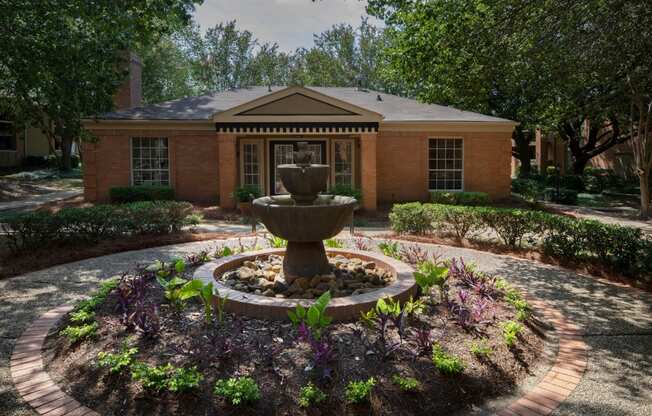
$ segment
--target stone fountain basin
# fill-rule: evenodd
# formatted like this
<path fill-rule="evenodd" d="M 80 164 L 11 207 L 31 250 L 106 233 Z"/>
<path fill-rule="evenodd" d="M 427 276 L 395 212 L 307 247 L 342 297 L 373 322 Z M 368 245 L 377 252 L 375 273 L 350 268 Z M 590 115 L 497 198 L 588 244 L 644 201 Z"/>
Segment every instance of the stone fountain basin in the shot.
<path fill-rule="evenodd" d="M 351 219 L 352 212 L 356 206 L 357 202 L 354 198 L 341 196 L 321 195 L 316 199 L 312 205 L 296 205 L 289 195 L 257 198 L 253 201 L 252 210 L 257 217 L 265 224 L 269 232 L 288 241 L 303 242 L 315 242 L 331 238 L 338 234 Z"/>
<path fill-rule="evenodd" d="M 287 319 L 287 311 L 295 309 L 300 304 L 307 308 L 314 300 L 302 299 L 273 298 L 234 290 L 216 279 L 225 272 L 238 268 L 246 261 L 271 255 L 284 255 L 284 249 L 267 249 L 225 257 L 215 261 L 204 264 L 195 271 L 193 278 L 201 280 L 205 283 L 212 282 L 221 299 L 228 298 L 225 308 L 228 312 L 239 314 L 261 319 L 283 320 Z M 353 296 L 338 297 L 331 300 L 327 312 L 336 321 L 358 319 L 361 312 L 365 312 L 374 307 L 378 299 L 390 297 L 404 302 L 416 294 L 416 283 L 413 276 L 414 269 L 405 263 L 375 252 L 338 249 L 330 249 L 326 252 L 333 255 L 342 255 L 348 258 L 356 257 L 366 261 L 374 261 L 377 267 L 383 268 L 393 273 L 394 279 L 389 285 L 374 291 Z"/>
<path fill-rule="evenodd" d="M 306 166 L 291 164 L 284 164 L 277 167 L 277 171 L 285 188 L 292 194 L 299 196 L 306 196 L 315 195 L 326 190 L 326 186 L 330 172 L 330 165 L 313 164 Z"/>

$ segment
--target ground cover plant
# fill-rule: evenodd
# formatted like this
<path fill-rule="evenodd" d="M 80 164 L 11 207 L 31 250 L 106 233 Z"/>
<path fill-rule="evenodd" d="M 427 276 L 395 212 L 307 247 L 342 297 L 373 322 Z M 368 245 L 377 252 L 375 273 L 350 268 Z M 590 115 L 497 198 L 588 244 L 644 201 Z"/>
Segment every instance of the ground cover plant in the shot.
<path fill-rule="evenodd" d="M 544 344 L 528 314 L 519 321 L 518 312 L 530 308 L 517 291 L 502 279 L 481 273 L 477 267 L 460 259 L 440 259 L 399 243 L 396 256 L 413 263 L 426 278 L 418 296 L 405 302 L 383 299 L 357 320 L 334 323 L 327 313 L 330 294 L 326 293 L 311 305 L 291 311 L 286 321 L 266 321 L 207 308 L 207 301 L 215 307 L 215 292 L 208 294 L 210 286 L 191 279 L 194 268 L 211 258 L 257 248 L 257 243 L 236 245 L 192 254 L 183 259 L 159 261 L 137 267 L 103 289 L 75 309 L 61 324 L 60 329 L 95 324 L 94 335 L 71 341 L 65 334 L 55 333 L 45 341 L 46 366 L 57 380 L 70 387 L 72 395 L 102 413 L 143 414 L 223 413 L 228 414 L 273 414 L 279 411 L 299 415 L 318 407 L 320 414 L 347 414 L 383 410 L 384 414 L 426 414 L 460 411 L 512 390 L 520 380 L 535 369 Z M 451 400 L 437 401 L 423 399 L 445 394 Z"/>

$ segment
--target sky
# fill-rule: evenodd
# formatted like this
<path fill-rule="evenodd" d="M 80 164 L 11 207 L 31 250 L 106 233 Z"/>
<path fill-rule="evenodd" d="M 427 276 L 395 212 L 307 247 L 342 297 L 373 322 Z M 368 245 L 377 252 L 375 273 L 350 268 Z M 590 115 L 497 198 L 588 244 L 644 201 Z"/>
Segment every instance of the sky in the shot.
<path fill-rule="evenodd" d="M 361 16 L 366 15 L 365 10 L 366 1 L 352 0 L 325 0 L 313 2 L 309 0 L 204 0 L 203 4 L 196 8 L 195 19 L 203 30 L 220 23 L 236 19 L 238 29 L 251 31 L 256 38 L 263 42 L 278 43 L 280 49 L 287 52 L 292 51 L 299 47 L 309 47 L 313 45 L 313 34 L 321 32 L 338 23 L 349 23 L 355 27 L 359 25 Z M 370 22 L 376 25 L 380 25 L 378 20 L 370 18 Z"/>

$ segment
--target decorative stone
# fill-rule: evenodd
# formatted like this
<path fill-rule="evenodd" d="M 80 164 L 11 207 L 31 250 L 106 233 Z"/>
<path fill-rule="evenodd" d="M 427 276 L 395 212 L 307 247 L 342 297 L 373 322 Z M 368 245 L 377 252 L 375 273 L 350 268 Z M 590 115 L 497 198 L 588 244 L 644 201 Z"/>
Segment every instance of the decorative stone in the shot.
<path fill-rule="evenodd" d="M 275 295 L 275 293 L 271 288 L 269 289 L 268 289 L 263 292 L 262 293 L 263 296 L 272 297 L 276 296 Z"/>

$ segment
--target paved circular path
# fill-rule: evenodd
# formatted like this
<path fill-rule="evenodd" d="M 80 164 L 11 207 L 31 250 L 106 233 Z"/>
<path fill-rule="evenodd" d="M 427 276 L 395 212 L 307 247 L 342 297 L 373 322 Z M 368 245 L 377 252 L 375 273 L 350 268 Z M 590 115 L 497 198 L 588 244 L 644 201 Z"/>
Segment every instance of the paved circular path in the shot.
<path fill-rule="evenodd" d="M 501 274 L 513 283 L 528 290 L 531 295 L 547 302 L 579 326 L 590 349 L 587 371 L 576 389 L 553 415 L 652 415 L 652 308 L 652 296 L 637 290 L 602 282 L 557 268 L 514 258 L 465 249 L 423 244 L 422 246 L 445 257 L 460 256 L 476 262 L 481 270 Z M 78 299 L 95 289 L 98 281 L 133 267 L 136 263 L 177 256 L 222 244 L 218 241 L 208 241 L 115 254 L 63 265 L 0 281 L 0 415 L 15 416 L 36 414 L 17 395 L 9 371 L 9 360 L 17 338 L 39 315 L 60 304 Z"/>

